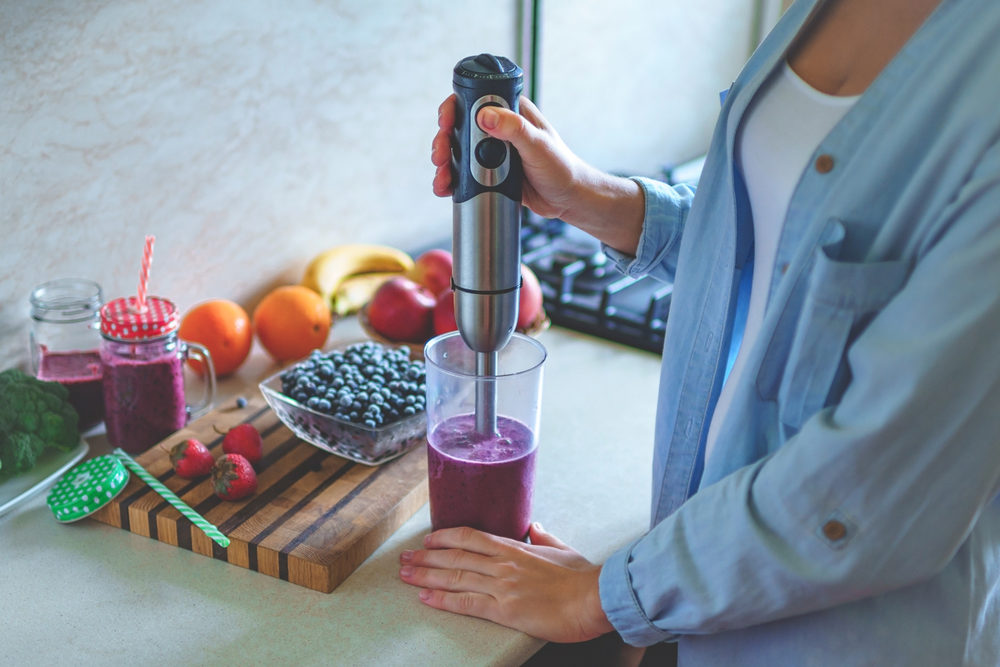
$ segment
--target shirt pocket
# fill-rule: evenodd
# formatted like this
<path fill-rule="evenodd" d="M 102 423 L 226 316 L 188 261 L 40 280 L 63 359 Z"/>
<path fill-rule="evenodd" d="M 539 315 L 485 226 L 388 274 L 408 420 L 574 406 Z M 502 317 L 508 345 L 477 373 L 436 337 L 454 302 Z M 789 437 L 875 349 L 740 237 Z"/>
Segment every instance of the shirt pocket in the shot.
<path fill-rule="evenodd" d="M 875 315 L 899 292 L 909 274 L 909 263 L 903 260 L 868 262 L 841 261 L 837 259 L 841 245 L 839 241 L 817 247 L 810 268 L 802 275 L 799 297 L 789 300 L 787 308 L 792 309 L 799 303 L 798 313 L 784 312 L 778 322 L 795 323 L 791 331 L 777 331 L 767 350 L 757 379 L 758 391 L 765 400 L 777 400 L 779 418 L 784 427 L 784 437 L 790 437 L 814 414 L 839 399 L 849 379 L 846 358 L 848 348 Z M 843 229 L 838 220 L 835 225 Z"/>

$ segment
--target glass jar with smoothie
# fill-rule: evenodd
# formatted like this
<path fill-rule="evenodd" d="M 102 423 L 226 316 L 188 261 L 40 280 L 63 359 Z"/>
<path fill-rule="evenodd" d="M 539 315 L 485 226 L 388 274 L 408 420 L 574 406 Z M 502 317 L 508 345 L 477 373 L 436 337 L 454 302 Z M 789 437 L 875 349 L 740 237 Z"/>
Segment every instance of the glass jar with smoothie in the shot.
<path fill-rule="evenodd" d="M 428 475 L 432 529 L 467 525 L 499 536 L 522 540 L 526 538 L 531 518 L 538 439 L 542 370 L 546 355 L 545 348 L 535 339 L 515 333 L 498 355 L 495 375 L 477 375 L 476 353 L 468 348 L 457 331 L 433 338 L 425 347 L 428 432 Z M 481 421 L 477 424 L 477 396 L 483 397 L 483 383 L 490 383 L 489 395 L 495 397 L 495 431 L 484 434 Z"/>
<path fill-rule="evenodd" d="M 101 308 L 101 342 L 100 354 L 103 376 L 104 414 L 108 440 L 113 447 L 120 447 L 128 453 L 141 453 L 186 425 L 189 420 L 208 410 L 214 400 L 215 388 L 215 375 L 209 351 L 201 345 L 180 340 L 177 333 L 179 318 L 176 306 L 166 299 L 149 295 L 145 300 L 145 308 L 141 308 L 137 297 L 127 297 L 113 300 Z M 185 389 L 184 362 L 190 356 L 202 362 L 206 370 L 201 376 L 204 387 L 201 400 L 193 405 L 188 405 Z"/>
<path fill-rule="evenodd" d="M 34 288 L 29 297 L 31 319 L 30 342 L 31 371 L 39 379 L 58 382 L 68 389 L 70 401 L 78 413 L 80 432 L 86 431 L 99 424 L 103 418 L 102 369 L 99 353 L 100 341 L 99 313 L 102 303 L 102 289 L 96 282 L 74 278 L 64 278 L 46 282 Z"/>

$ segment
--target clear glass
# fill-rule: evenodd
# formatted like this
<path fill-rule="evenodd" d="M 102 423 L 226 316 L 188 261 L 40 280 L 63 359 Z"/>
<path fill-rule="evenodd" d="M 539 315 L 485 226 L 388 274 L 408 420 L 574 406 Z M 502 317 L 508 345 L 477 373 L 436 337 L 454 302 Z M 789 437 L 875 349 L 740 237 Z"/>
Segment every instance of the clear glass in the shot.
<path fill-rule="evenodd" d="M 433 338 L 425 347 L 428 433 L 428 472 L 432 529 L 468 525 L 493 534 L 520 540 L 525 540 L 530 522 L 538 442 L 543 365 L 546 358 L 545 348 L 534 338 L 515 333 L 497 356 L 494 372 L 487 375 L 477 373 L 477 354 L 468 348 L 457 331 Z M 496 431 L 483 433 L 481 421 L 477 422 L 484 394 L 495 399 Z"/>
<path fill-rule="evenodd" d="M 99 424 L 103 418 L 102 369 L 99 355 L 100 331 L 99 313 L 103 300 L 101 287 L 96 282 L 74 278 L 65 278 L 46 282 L 34 288 L 29 297 L 31 317 L 30 344 L 31 372 L 40 379 L 58 382 L 69 390 L 69 399 L 79 414 L 79 430 L 85 431 Z"/>
<path fill-rule="evenodd" d="M 103 393 L 105 408 L 105 423 L 109 443 L 130 453 L 141 453 L 186 425 L 190 419 L 206 412 L 211 406 L 215 393 L 215 372 L 208 350 L 201 345 L 178 340 L 176 331 L 161 337 L 136 341 L 123 341 L 104 336 L 100 350 L 103 373 Z M 202 399 L 190 406 L 186 399 L 183 366 L 189 356 L 201 361 L 207 371 L 199 376 L 204 388 Z"/>

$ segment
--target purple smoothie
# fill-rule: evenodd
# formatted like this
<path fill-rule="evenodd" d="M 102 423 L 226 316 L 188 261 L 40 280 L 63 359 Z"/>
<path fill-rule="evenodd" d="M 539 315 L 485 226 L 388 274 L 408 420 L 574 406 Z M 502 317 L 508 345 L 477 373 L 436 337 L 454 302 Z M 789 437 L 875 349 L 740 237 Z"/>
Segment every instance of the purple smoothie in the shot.
<path fill-rule="evenodd" d="M 104 411 L 102 385 L 102 366 L 98 350 L 52 352 L 42 349 L 37 376 L 41 380 L 58 382 L 68 389 L 70 402 L 76 410 L 79 418 L 78 427 L 79 431 L 84 432 L 102 422 Z"/>
<path fill-rule="evenodd" d="M 119 447 L 130 453 L 140 453 L 186 425 L 187 417 L 183 378 L 182 359 L 173 351 L 152 356 L 129 358 L 102 350 L 105 421 L 108 439 L 112 446 Z M 143 343 L 131 346 L 140 349 Z"/>
<path fill-rule="evenodd" d="M 438 424 L 428 436 L 428 467 L 432 529 L 460 526 L 469 526 L 496 535 L 522 540 L 526 538 L 529 529 L 537 447 L 532 431 L 521 422 L 502 416 L 497 419 L 498 437 L 483 437 L 475 431 L 475 416 L 470 414 L 452 417 Z"/>

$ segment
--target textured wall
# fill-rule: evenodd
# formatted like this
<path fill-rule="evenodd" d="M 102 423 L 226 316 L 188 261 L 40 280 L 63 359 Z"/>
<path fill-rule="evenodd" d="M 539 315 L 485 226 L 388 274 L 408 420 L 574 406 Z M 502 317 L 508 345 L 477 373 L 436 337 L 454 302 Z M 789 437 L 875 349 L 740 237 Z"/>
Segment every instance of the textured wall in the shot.
<path fill-rule="evenodd" d="M 98 280 L 109 298 L 134 292 L 144 234 L 157 235 L 150 291 L 174 299 L 183 310 L 208 297 L 232 298 L 250 309 L 271 286 L 300 280 L 304 263 L 319 249 L 344 241 L 382 242 L 413 250 L 450 235 L 451 205 L 430 194 L 429 142 L 434 133 L 437 104 L 450 92 L 450 69 L 460 57 L 484 50 L 516 55 L 518 2 L 419 0 L 0 0 L 0 368 L 27 363 L 28 297 L 31 286 L 55 277 L 76 276 Z M 717 105 L 716 90 L 727 85 L 746 53 L 744 2 L 712 0 L 692 31 L 670 17 L 687 11 L 681 1 L 626 1 L 623 19 L 639 17 L 644 9 L 659 17 L 659 43 L 646 43 L 647 27 L 628 28 L 589 19 L 598 2 L 547 0 L 575 24 L 580 45 L 636 46 L 684 72 L 683 81 L 702 82 L 693 91 L 668 79 L 671 104 L 662 111 L 672 136 L 636 134 L 633 122 L 611 122 L 618 110 L 603 114 L 601 95 L 569 108 L 552 91 L 553 116 L 566 125 L 566 138 L 584 143 L 581 152 L 606 167 L 646 167 L 651 154 L 677 160 L 704 147 Z M 630 73 L 615 57 L 590 53 L 594 68 L 624 83 Z M 679 62 L 668 58 L 674 43 L 710 45 Z M 642 148 L 617 162 L 604 157 L 638 144 Z M 600 115 L 608 116 L 600 132 L 580 132 Z M 623 87 L 615 96 L 632 95 L 633 87 Z"/>

